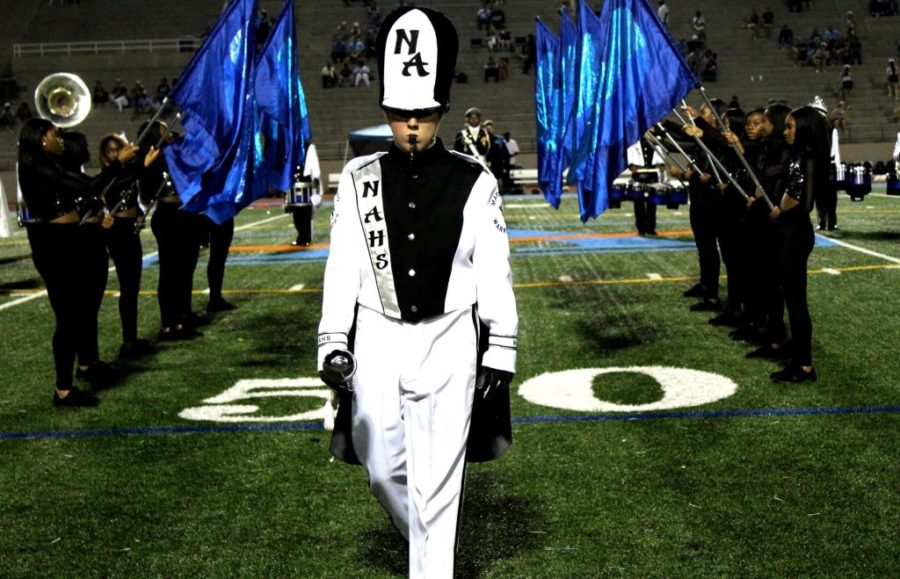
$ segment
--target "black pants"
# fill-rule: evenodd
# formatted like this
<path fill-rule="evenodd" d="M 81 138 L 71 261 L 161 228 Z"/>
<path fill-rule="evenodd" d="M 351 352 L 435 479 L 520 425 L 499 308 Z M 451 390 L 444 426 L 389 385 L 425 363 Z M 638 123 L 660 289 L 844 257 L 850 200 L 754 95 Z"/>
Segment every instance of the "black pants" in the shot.
<path fill-rule="evenodd" d="M 822 188 L 817 192 L 816 201 L 816 205 L 818 220 L 818 224 L 821 229 L 834 229 L 837 225 L 837 219 L 836 212 L 838 201 L 838 193 L 836 187 L 829 183 L 829 186 Z"/>
<path fill-rule="evenodd" d="M 735 313 L 743 312 L 746 300 L 748 281 L 748 243 L 749 234 L 745 212 L 744 208 L 735 206 L 734 199 L 723 200 L 721 214 L 717 225 L 716 234 L 727 277 L 727 306 L 729 310 Z M 735 194 L 729 191 L 729 195 Z"/>
<path fill-rule="evenodd" d="M 199 255 L 200 235 L 205 230 L 200 217 L 181 210 L 176 203 L 158 203 L 151 222 L 151 229 L 157 241 L 159 256 L 159 270 L 158 297 L 162 327 L 171 328 L 183 322 L 190 313 L 194 273 Z"/>
<path fill-rule="evenodd" d="M 704 191 L 698 194 L 692 192 L 689 210 L 690 223 L 698 252 L 700 271 L 700 284 L 704 291 L 704 299 L 718 299 L 719 290 L 720 260 L 716 236 L 718 213 L 718 200 L 713 198 L 714 193 L 710 191 Z M 701 200 L 700 197 L 708 197 Z"/>
<path fill-rule="evenodd" d="M 209 255 L 207 269 L 207 276 L 210 292 L 209 301 L 221 300 L 224 277 L 225 265 L 234 233 L 234 218 L 227 220 L 221 224 L 217 224 L 207 218 L 208 223 L 209 239 Z"/>
<path fill-rule="evenodd" d="M 784 324 L 784 299 L 782 295 L 778 268 L 773 266 L 777 261 L 781 246 L 781 233 L 769 219 L 767 209 L 755 205 L 749 220 L 750 240 L 747 253 L 748 259 L 748 283 L 745 303 L 749 321 L 766 330 L 766 339 L 773 343 L 781 343 L 787 334 Z"/>
<path fill-rule="evenodd" d="M 636 199 L 634 202 L 634 209 L 635 223 L 638 233 L 641 235 L 649 234 L 656 235 L 656 218 L 657 208 L 656 204 L 651 203 L 644 199 Z"/>
<path fill-rule="evenodd" d="M 57 388 L 66 390 L 72 386 L 74 366 L 77 352 L 83 339 L 84 320 L 89 310 L 84 305 L 88 300 L 89 288 L 88 279 L 84 272 L 85 266 L 82 248 L 83 242 L 78 223 L 66 224 L 49 224 L 33 223 L 26 226 L 32 253 L 32 260 L 46 287 L 55 318 L 55 326 L 52 343 Z"/>
<path fill-rule="evenodd" d="M 99 338 L 98 317 L 108 280 L 109 258 L 105 242 L 106 232 L 99 223 L 87 223 L 80 226 L 79 230 L 83 240 L 82 250 L 84 267 L 81 274 L 85 276 L 88 290 L 83 306 L 86 310 L 83 325 L 84 338 L 81 342 L 78 351 L 78 357 L 79 365 L 87 366 L 99 361 L 98 336 Z"/>
<path fill-rule="evenodd" d="M 137 338 L 138 300 L 142 271 L 142 248 L 140 237 L 135 229 L 136 218 L 121 218 L 117 217 L 112 227 L 106 231 L 106 246 L 114 264 L 119 285 L 120 294 L 118 307 L 122 326 L 123 343 L 133 343 Z"/>
<path fill-rule="evenodd" d="M 803 218 L 796 223 L 781 228 L 782 235 L 779 256 L 779 268 L 780 280 L 788 315 L 794 347 L 794 363 L 801 365 L 812 365 L 812 324 L 807 301 L 807 269 L 808 259 L 814 245 L 814 232 L 811 224 L 803 214 Z"/>

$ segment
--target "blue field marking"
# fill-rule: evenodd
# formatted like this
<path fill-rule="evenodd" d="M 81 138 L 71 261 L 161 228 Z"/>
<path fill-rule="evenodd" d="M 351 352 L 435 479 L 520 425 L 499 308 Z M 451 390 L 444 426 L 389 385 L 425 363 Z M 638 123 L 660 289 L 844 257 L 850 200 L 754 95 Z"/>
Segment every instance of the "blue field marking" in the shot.
<path fill-rule="evenodd" d="M 517 417 L 512 419 L 513 424 L 599 422 L 618 422 L 646 420 L 702 419 L 753 417 L 830 415 L 891 414 L 900 413 L 900 405 L 884 405 L 880 406 L 809 408 L 744 409 L 695 411 L 632 413 L 591 415 Z M 313 422 L 269 424 L 228 424 L 224 425 L 123 428 L 88 430 L 31 432 L 0 432 L 0 440 L 26 440 L 105 437 L 116 436 L 140 436 L 200 433 L 204 434 L 227 433 L 311 431 L 324 430 L 320 421 Z"/>
<path fill-rule="evenodd" d="M 544 256 L 590 253 L 620 253 L 694 251 L 696 248 L 693 240 L 682 240 L 663 237 L 642 237 L 637 235 L 621 237 L 577 237 L 585 232 L 567 231 L 525 230 L 511 229 L 507 232 L 511 239 L 534 238 L 536 244 L 547 244 L 543 247 L 524 247 L 514 243 L 511 246 L 511 257 Z M 328 248 L 317 249 L 242 255 L 230 254 L 227 262 L 229 266 L 281 265 L 295 263 L 322 263 L 328 258 Z M 822 236 L 816 236 L 815 241 L 816 247 L 837 247 L 838 244 Z M 144 267 L 158 266 L 158 255 L 154 254 L 144 259 Z M 206 267 L 206 262 L 199 262 L 197 266 Z M 570 238 L 558 239 L 558 237 L 573 236 Z"/>

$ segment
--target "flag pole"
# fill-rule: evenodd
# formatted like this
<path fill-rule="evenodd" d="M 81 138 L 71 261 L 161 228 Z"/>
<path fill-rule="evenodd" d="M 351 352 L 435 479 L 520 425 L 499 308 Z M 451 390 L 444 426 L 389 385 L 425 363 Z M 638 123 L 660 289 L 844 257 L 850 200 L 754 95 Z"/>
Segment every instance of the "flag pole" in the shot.
<path fill-rule="evenodd" d="M 136 145 L 140 146 L 140 144 L 146 136 L 153 124 L 158 121 L 169 101 L 169 97 L 164 97 L 162 102 L 144 128 L 144 129 L 138 136 L 135 142 Z"/>
<path fill-rule="evenodd" d="M 750 198 L 747 194 L 727 169 L 723 166 L 721 162 L 708 148 L 699 137 L 693 136 L 698 145 L 703 149 L 710 161 L 722 171 L 728 180 L 744 198 L 745 200 Z M 675 111 L 676 116 L 681 120 L 681 116 Z M 724 186 L 724 184 L 720 179 L 719 184 Z"/>
<path fill-rule="evenodd" d="M 714 155 L 709 150 L 701 141 L 699 137 L 692 136 L 696 143 L 704 150 L 713 172 L 719 185 L 723 185 L 724 183 L 716 168 L 716 165 L 713 160 Z M 690 115 L 688 115 L 689 123 L 678 113 L 677 109 L 673 109 L 673 112 L 680 122 L 684 125 L 690 124 L 691 126 L 696 127 L 696 123 Z M 687 108 L 686 102 L 682 98 L 682 107 Z"/>
<path fill-rule="evenodd" d="M 687 172 L 687 168 L 675 157 L 671 153 L 652 133 L 648 132 L 647 135 L 648 139 L 657 151 L 661 151 L 665 156 L 683 172 Z"/>
<path fill-rule="evenodd" d="M 679 153 L 683 155 L 691 166 L 699 173 L 703 172 L 696 163 L 673 138 L 659 121 L 656 126 Z"/>
<path fill-rule="evenodd" d="M 755 173 L 747 161 L 740 149 L 736 143 L 731 143 L 731 147 L 735 152 L 749 174 L 756 188 L 764 194 L 760 195 L 763 197 L 770 210 L 774 209 L 774 205 L 765 192 Z M 699 90 L 703 98 L 707 105 L 713 113 L 722 131 L 728 131 L 723 120 L 713 105 L 704 87 L 700 85 Z"/>

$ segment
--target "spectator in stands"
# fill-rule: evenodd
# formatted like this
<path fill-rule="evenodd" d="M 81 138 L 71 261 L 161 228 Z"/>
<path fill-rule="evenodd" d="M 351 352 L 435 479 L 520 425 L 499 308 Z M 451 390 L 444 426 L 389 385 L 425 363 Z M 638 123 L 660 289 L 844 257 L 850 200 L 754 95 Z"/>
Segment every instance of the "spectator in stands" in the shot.
<path fill-rule="evenodd" d="M 840 75 L 841 89 L 841 100 L 846 104 L 849 110 L 849 102 L 854 84 L 851 71 L 851 66 L 845 64 Z"/>
<path fill-rule="evenodd" d="M 746 28 L 750 30 L 751 34 L 754 39 L 760 38 L 760 18 L 755 8 L 752 8 L 749 16 L 745 24 Z"/>
<path fill-rule="evenodd" d="M 487 156 L 488 165 L 492 173 L 497 180 L 498 188 L 501 194 L 512 190 L 512 183 L 510 177 L 510 157 L 504 138 L 495 132 L 494 124 L 492 120 L 485 120 L 482 126 L 487 133 L 490 144 Z"/>
<path fill-rule="evenodd" d="M 717 53 L 707 50 L 704 55 L 703 61 L 704 61 L 703 65 L 702 80 L 709 82 L 716 82 L 718 78 L 718 74 Z"/>
<path fill-rule="evenodd" d="M 506 19 L 504 11 L 500 7 L 496 7 L 491 11 L 490 20 L 490 24 L 495 30 L 499 30 L 503 29 L 506 25 Z"/>
<path fill-rule="evenodd" d="M 499 37 L 496 31 L 492 27 L 488 27 L 487 32 L 487 37 L 486 44 L 489 52 L 494 52 L 498 46 L 499 42 Z"/>
<path fill-rule="evenodd" d="M 846 34 L 848 37 L 852 35 L 856 34 L 856 24 L 854 15 L 852 11 L 847 11 L 845 17 Z"/>
<path fill-rule="evenodd" d="M 339 87 L 349 86 L 353 86 L 353 72 L 349 65 L 348 61 L 344 61 L 339 75 Z"/>
<path fill-rule="evenodd" d="M 511 33 L 508 29 L 504 29 L 499 32 L 499 49 L 509 52 L 513 52 L 514 50 L 513 41 Z"/>
<path fill-rule="evenodd" d="M 0 112 L 0 129 L 7 130 L 12 130 L 15 126 L 17 118 L 16 117 L 12 110 L 10 102 L 5 102 L 3 106 L 2 112 Z"/>
<path fill-rule="evenodd" d="M 497 62 L 499 81 L 506 81 L 509 76 L 509 59 L 506 57 L 499 57 Z"/>
<path fill-rule="evenodd" d="M 803 4 L 802 0 L 787 0 L 787 7 L 790 13 L 799 12 L 803 12 Z"/>
<path fill-rule="evenodd" d="M 481 30 L 485 28 L 489 27 L 490 23 L 491 12 L 489 8 L 483 5 L 477 10 L 476 15 L 476 22 L 478 30 Z"/>
<path fill-rule="evenodd" d="M 844 101 L 840 101 L 837 106 L 832 109 L 828 114 L 828 119 L 833 129 L 838 129 L 843 136 L 848 123 Z"/>
<path fill-rule="evenodd" d="M 121 79 L 117 79 L 112 90 L 112 100 L 116 105 L 120 113 L 124 111 L 122 110 L 130 105 L 127 88 L 121 83 Z"/>
<path fill-rule="evenodd" d="M 775 16 L 772 8 L 767 6 L 762 15 L 762 26 L 765 38 L 770 38 L 774 28 L 774 24 Z"/>
<path fill-rule="evenodd" d="M 533 34 L 529 34 L 524 45 L 523 44 L 521 55 L 523 61 L 522 68 L 523 74 L 530 74 L 530 70 L 535 63 L 536 55 L 536 38 Z"/>
<path fill-rule="evenodd" d="M 366 87 L 370 86 L 370 69 L 364 60 L 359 60 L 354 68 L 354 86 L 360 86 L 361 83 L 364 83 Z"/>
<path fill-rule="evenodd" d="M 784 24 L 781 29 L 779 33 L 778 40 L 779 50 L 786 47 L 790 48 L 794 46 L 794 38 L 792 29 L 787 25 L 789 24 Z"/>
<path fill-rule="evenodd" d="M 337 83 L 337 75 L 333 64 L 329 62 L 326 62 L 323 67 L 321 72 L 322 78 L 322 85 L 324 89 L 333 88 Z"/>
<path fill-rule="evenodd" d="M 516 140 L 512 138 L 510 132 L 505 132 L 503 135 L 509 155 L 510 168 L 519 168 L 517 161 L 517 155 L 519 154 L 520 150 L 519 146 Z"/>
<path fill-rule="evenodd" d="M 364 57 L 366 53 L 366 45 L 360 35 L 352 35 L 347 47 L 350 60 L 353 61 L 358 61 Z"/>
<path fill-rule="evenodd" d="M 857 64 L 862 65 L 862 46 L 859 37 L 855 34 L 848 38 L 846 54 L 843 60 L 844 64 Z"/>
<path fill-rule="evenodd" d="M 24 124 L 28 120 L 34 117 L 34 115 L 29 106 L 27 102 L 23 100 L 20 104 L 16 112 L 16 117 Z"/>
<path fill-rule="evenodd" d="M 169 84 L 169 80 L 167 77 L 163 77 L 159 80 L 159 84 L 156 87 L 156 102 L 161 104 L 168 97 L 170 92 L 172 92 L 172 85 Z"/>
<path fill-rule="evenodd" d="M 825 68 L 829 57 L 829 53 L 827 43 L 821 42 L 813 54 L 813 63 L 817 73 L 822 72 Z"/>
<path fill-rule="evenodd" d="M 487 82 L 492 78 L 499 83 L 500 79 L 499 70 L 497 63 L 492 56 L 490 56 L 484 66 L 484 81 Z"/>
<path fill-rule="evenodd" d="M 896 64 L 894 58 L 888 58 L 888 65 L 886 69 L 886 83 L 888 96 L 895 100 L 900 100 L 898 96 L 898 69 Z"/>
<path fill-rule="evenodd" d="M 338 64 L 343 63 L 347 56 L 347 46 L 344 40 L 340 38 L 337 38 L 332 41 L 331 54 L 332 63 Z"/>
<path fill-rule="evenodd" d="M 97 80 L 93 88 L 92 95 L 92 102 L 102 108 L 108 103 L 110 99 L 109 94 L 103 86 L 101 81 Z"/>
<path fill-rule="evenodd" d="M 706 27 L 706 20 L 701 11 L 697 10 L 692 18 L 692 26 L 694 33 L 698 40 L 705 42 L 706 40 L 705 25 Z"/>
<path fill-rule="evenodd" d="M 668 25 L 669 8 L 666 4 L 666 0 L 659 0 L 658 5 L 657 14 L 659 18 L 664 25 Z"/>

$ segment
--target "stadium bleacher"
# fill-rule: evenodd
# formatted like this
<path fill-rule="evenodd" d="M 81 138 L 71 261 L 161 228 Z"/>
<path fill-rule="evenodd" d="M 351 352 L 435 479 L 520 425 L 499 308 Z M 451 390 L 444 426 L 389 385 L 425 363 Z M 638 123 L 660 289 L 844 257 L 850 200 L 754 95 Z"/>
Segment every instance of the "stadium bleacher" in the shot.
<path fill-rule="evenodd" d="M 47 6 L 45 2 L 25 3 L 1 0 L 0 11 L 10 16 L 7 39 L 0 51 L 0 70 L 4 61 L 10 62 L 21 91 L 20 98 L 31 102 L 33 88 L 47 73 L 63 71 L 79 74 L 90 87 L 98 78 L 109 88 L 118 77 L 129 87 L 136 79 L 153 88 L 160 77 L 177 77 L 191 54 L 173 51 L 86 55 L 13 56 L 12 44 L 48 42 L 77 42 L 134 39 L 199 38 L 211 26 L 222 7 L 222 0 L 137 2 L 126 0 L 82 0 L 79 4 Z M 696 0 L 671 3 L 670 26 L 674 39 L 689 38 L 691 14 L 701 9 L 707 19 L 708 44 L 718 55 L 720 73 L 718 82 L 706 84 L 708 93 L 726 100 L 737 94 L 744 109 L 764 104 L 770 99 L 785 99 L 791 104 L 805 104 L 818 94 L 832 107 L 837 103 L 839 91 L 838 66 L 832 64 L 824 74 L 816 74 L 812 67 L 795 67 L 774 39 L 754 39 L 741 25 L 751 5 L 735 10 L 733 4 L 709 0 Z M 329 0 L 306 0 L 296 3 L 298 41 L 301 69 L 314 136 L 322 160 L 342 160 L 347 132 L 383 122 L 377 103 L 377 81 L 371 87 L 322 89 L 320 70 L 329 57 L 331 32 L 341 21 L 365 23 L 366 9 L 362 1 L 346 3 Z M 823 0 L 813 2 L 813 10 L 790 14 L 781 2 L 773 3 L 777 27 L 787 22 L 798 37 L 831 24 L 842 30 L 845 11 L 855 11 L 864 54 L 863 65 L 853 66 L 856 85 L 849 115 L 849 129 L 842 142 L 893 141 L 898 127 L 890 121 L 894 106 L 884 94 L 883 71 L 887 58 L 896 55 L 896 28 L 900 18 L 868 18 L 865 0 Z M 441 8 L 456 24 L 461 38 L 458 68 L 466 73 L 470 82 L 453 87 L 453 105 L 442 130 L 446 138 L 462 124 L 462 112 L 471 105 L 480 107 L 502 132 L 510 131 L 519 143 L 525 160 L 535 150 L 533 88 L 534 74 L 523 75 L 517 53 L 494 54 L 510 58 L 510 76 L 506 82 L 485 84 L 482 69 L 488 49 L 469 40 L 483 36 L 474 17 L 480 1 L 418 1 L 419 5 Z M 520 40 L 533 31 L 535 16 L 540 16 L 554 29 L 558 29 L 557 3 L 544 0 L 509 0 L 505 5 L 508 30 Z M 109 105 L 96 109 L 80 127 L 94 143 L 105 133 L 124 129 L 133 133 L 139 121 Z M 15 131 L 0 132 L 0 170 L 8 171 L 14 158 Z M 280 1 L 262 0 L 259 5 L 271 15 L 278 13 Z M 396 3 L 384 1 L 380 10 L 387 13 Z"/>

